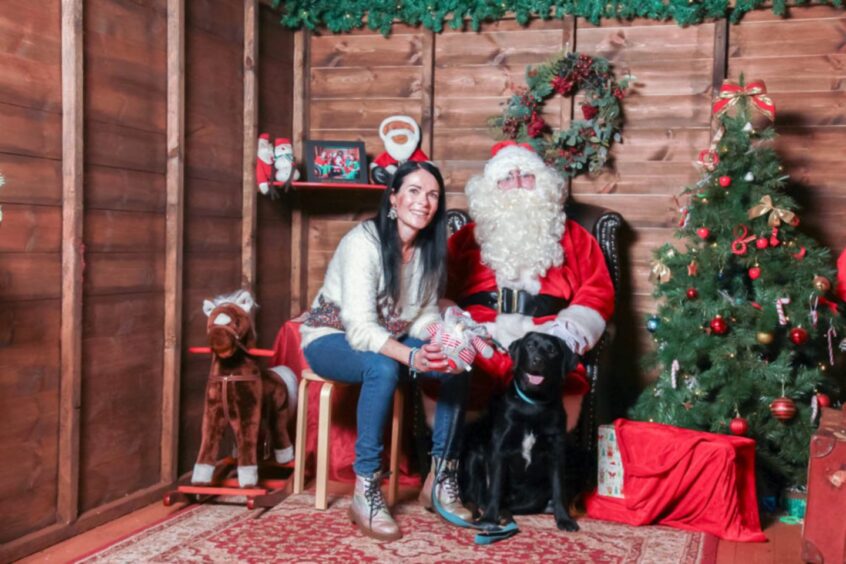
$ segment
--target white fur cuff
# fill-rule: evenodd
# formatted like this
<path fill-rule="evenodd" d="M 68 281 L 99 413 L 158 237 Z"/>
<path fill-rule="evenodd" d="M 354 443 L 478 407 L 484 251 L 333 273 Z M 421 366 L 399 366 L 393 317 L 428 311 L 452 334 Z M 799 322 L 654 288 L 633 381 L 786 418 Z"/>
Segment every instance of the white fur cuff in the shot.
<path fill-rule="evenodd" d="M 294 414 L 296 410 L 298 395 L 298 380 L 294 372 L 288 367 L 284 365 L 279 365 L 270 368 L 270 371 L 274 373 L 285 385 L 288 393 L 288 406 L 289 414 Z"/>
<path fill-rule="evenodd" d="M 256 464 L 251 466 L 239 466 L 237 469 L 239 483 L 240 487 L 250 487 L 256 485 L 258 481 L 258 474 Z"/>
<path fill-rule="evenodd" d="M 596 310 L 583 306 L 573 305 L 559 313 L 556 319 L 549 327 L 549 333 L 558 337 L 565 341 L 570 348 L 579 355 L 583 355 L 594 347 L 605 331 L 606 322 Z"/>
<path fill-rule="evenodd" d="M 209 484 L 212 480 L 214 469 L 214 465 L 197 463 L 194 467 L 191 480 L 191 484 Z"/>

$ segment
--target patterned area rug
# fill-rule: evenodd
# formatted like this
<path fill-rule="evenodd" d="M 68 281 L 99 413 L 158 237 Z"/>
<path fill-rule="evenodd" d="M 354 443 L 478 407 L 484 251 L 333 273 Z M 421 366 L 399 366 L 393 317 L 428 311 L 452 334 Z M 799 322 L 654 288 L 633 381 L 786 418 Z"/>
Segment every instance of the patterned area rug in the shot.
<path fill-rule="evenodd" d="M 379 543 L 360 534 L 346 517 L 350 498 L 337 499 L 327 511 L 315 511 L 313 495 L 292 496 L 264 514 L 240 506 L 207 504 L 191 506 L 161 523 L 154 525 L 78 561 L 86 563 L 189 562 L 399 562 L 407 563 L 458 562 L 532 562 L 565 561 L 571 563 L 659 563 L 714 564 L 718 539 L 707 535 L 662 527 L 633 527 L 583 518 L 578 520 L 582 531 L 573 534 L 558 531 L 550 514 L 517 518 L 521 533 L 491 546 L 475 546 L 472 531 L 449 526 L 414 502 L 401 505 L 395 515 L 405 535 L 400 541 Z"/>

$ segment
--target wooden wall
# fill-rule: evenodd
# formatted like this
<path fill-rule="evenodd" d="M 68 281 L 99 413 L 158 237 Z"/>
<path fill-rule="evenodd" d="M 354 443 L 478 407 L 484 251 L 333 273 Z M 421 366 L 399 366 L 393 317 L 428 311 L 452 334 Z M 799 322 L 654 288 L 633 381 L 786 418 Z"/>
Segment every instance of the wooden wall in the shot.
<path fill-rule="evenodd" d="M 767 12 L 750 13 L 739 26 L 718 22 L 683 28 L 674 24 L 639 20 L 628 22 L 608 21 L 597 27 L 582 20 L 536 21 L 524 28 L 509 20 L 483 26 L 480 33 L 449 31 L 437 34 L 401 27 L 389 38 L 362 30 L 351 35 L 311 34 L 303 44 L 304 72 L 309 79 L 297 93 L 308 113 L 301 123 L 303 139 L 361 139 L 373 157 L 383 150 L 375 130 L 383 117 L 401 111 L 421 120 L 424 148 L 445 173 L 449 206 L 466 207 L 462 189 L 469 175 L 479 173 L 493 143 L 486 128 L 486 118 L 497 113 L 513 87 L 523 85 L 526 64 L 539 64 L 563 48 L 610 58 L 620 75 L 629 72 L 636 77 L 631 94 L 623 101 L 626 118 L 623 143 L 614 148 L 615 168 L 593 179 L 580 178 L 571 183 L 573 198 L 621 212 L 627 223 L 624 232 L 624 276 L 615 323 L 617 334 L 615 397 L 610 400 L 617 413 L 623 413 L 648 377 L 639 373 L 638 358 L 652 343 L 642 324 L 645 315 L 653 310 L 652 288 L 647 279 L 652 250 L 672 237 L 678 216 L 673 196 L 699 177 L 691 162 L 712 138 L 710 104 L 716 88 L 726 76 L 765 79 L 778 109 L 779 150 L 807 210 L 802 213 L 803 223 L 824 243 L 839 251 L 846 239 L 846 224 L 836 219 L 846 208 L 846 162 L 841 155 L 846 133 L 843 39 L 846 19 L 842 11 L 826 7 L 792 8 L 792 18 L 780 19 Z M 304 270 L 303 294 L 294 306 L 305 307 L 319 289 L 326 264 L 336 241 L 355 221 L 375 211 L 375 201 L 367 208 L 358 194 L 334 197 L 331 210 L 304 206 L 304 237 L 300 251 Z M 572 100 L 556 98 L 545 104 L 546 119 L 557 126 L 568 123 L 573 111 Z"/>
<path fill-rule="evenodd" d="M 168 7 L 174 0 L 123 1 L 93 0 L 82 3 L 82 152 L 82 306 L 75 335 L 81 340 L 79 400 L 67 417 L 78 428 L 79 450 L 68 461 L 78 480 L 62 472 L 60 438 L 68 432 L 60 407 L 67 380 L 61 357 L 63 207 L 63 150 L 62 111 L 68 108 L 62 92 L 62 10 L 77 0 L 34 2 L 9 0 L 0 13 L 0 168 L 7 182 L 0 190 L 4 219 L 0 226 L 0 408 L 0 454 L 6 462 L 0 474 L 0 561 L 11 560 L 159 498 L 171 481 L 163 465 L 163 378 L 167 248 Z M 257 319 L 262 346 L 268 346 L 290 310 L 290 198 L 275 202 L 259 199 L 255 242 L 242 242 L 244 136 L 245 8 L 251 1 L 185 0 L 183 30 L 185 48 L 184 143 L 175 154 L 184 156 L 182 242 L 181 349 L 206 343 L 202 299 L 237 289 L 242 285 L 242 244 L 252 245 L 261 265 L 254 289 L 262 306 Z M 261 5 L 258 20 L 259 129 L 290 138 L 293 33 L 278 25 L 278 15 Z M 208 358 L 183 354 L 176 381 L 181 382 L 178 474 L 190 471 L 196 454 Z M 70 494 L 63 496 L 59 483 L 71 483 Z"/>

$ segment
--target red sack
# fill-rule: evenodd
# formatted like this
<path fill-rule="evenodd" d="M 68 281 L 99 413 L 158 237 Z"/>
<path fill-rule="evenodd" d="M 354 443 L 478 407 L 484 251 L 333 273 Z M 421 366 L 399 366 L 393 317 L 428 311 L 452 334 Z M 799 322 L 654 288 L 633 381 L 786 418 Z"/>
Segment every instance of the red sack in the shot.
<path fill-rule="evenodd" d="M 806 562 L 821 563 L 839 563 L 846 562 L 846 520 L 843 516 L 843 512 L 846 507 L 846 412 L 829 408 L 823 408 L 819 428 L 812 438 L 810 449 L 807 502 L 802 539 L 802 560 Z"/>
<path fill-rule="evenodd" d="M 587 499 L 587 512 L 590 517 L 637 525 L 659 524 L 689 530 L 707 532 L 730 541 L 763 542 L 766 538 L 761 531 L 756 498 L 754 466 L 755 442 L 749 438 L 700 432 L 661 424 L 617 419 L 615 426 L 623 468 L 623 498 L 604 497 L 592 492 Z"/>

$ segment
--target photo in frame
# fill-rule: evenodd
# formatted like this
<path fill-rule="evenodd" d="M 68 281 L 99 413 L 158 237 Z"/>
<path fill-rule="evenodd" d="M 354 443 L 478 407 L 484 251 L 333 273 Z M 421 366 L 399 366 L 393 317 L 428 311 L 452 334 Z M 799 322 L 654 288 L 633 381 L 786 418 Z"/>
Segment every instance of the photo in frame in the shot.
<path fill-rule="evenodd" d="M 305 154 L 303 159 L 307 168 L 307 181 L 312 182 L 341 183 L 355 183 L 368 184 L 368 176 L 367 159 L 363 142 L 351 141 L 305 140 Z"/>

